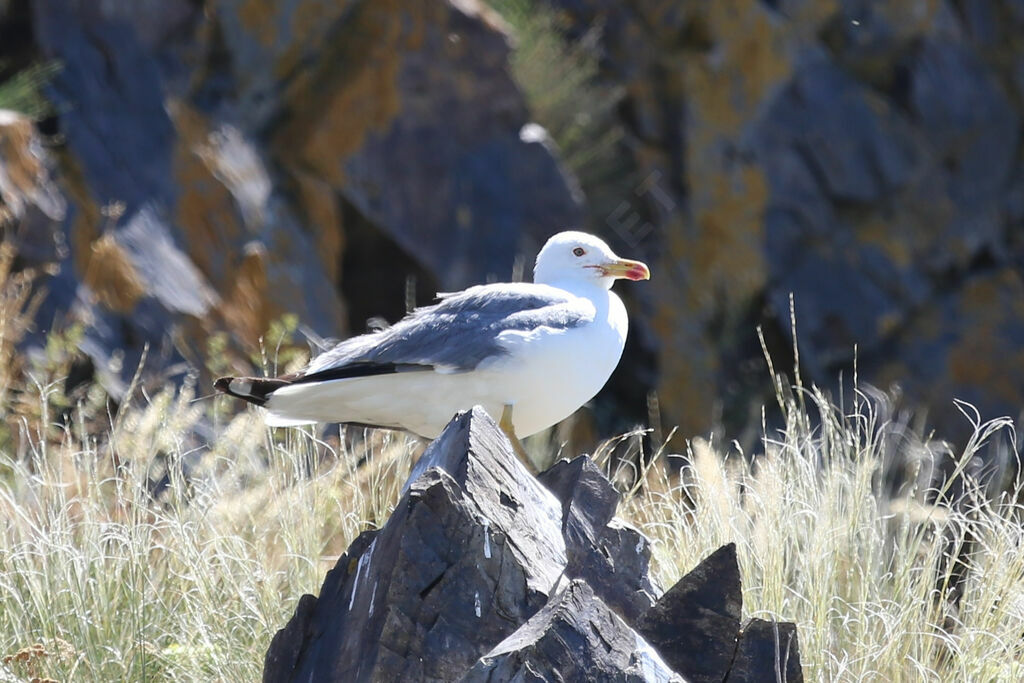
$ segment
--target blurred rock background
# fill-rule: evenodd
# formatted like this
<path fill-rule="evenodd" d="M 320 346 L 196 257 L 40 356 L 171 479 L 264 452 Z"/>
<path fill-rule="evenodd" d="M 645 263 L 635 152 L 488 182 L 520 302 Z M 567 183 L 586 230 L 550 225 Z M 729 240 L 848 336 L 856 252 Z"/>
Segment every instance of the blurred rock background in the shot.
<path fill-rule="evenodd" d="M 0 0 L 0 222 L 14 272 L 36 272 L 33 326 L 19 341 L 26 352 L 45 347 L 47 332 L 78 324 L 76 373 L 65 389 L 97 381 L 116 398 L 124 393 L 148 345 L 147 378 L 177 382 L 191 368 L 208 368 L 213 338 L 243 372 L 261 344 L 275 350 L 274 324 L 317 338 L 363 333 L 371 317 L 398 319 L 410 305 L 483 280 L 528 277 L 533 256 L 548 235 L 572 225 L 603 235 L 622 254 L 650 262 L 652 282 L 620 287 L 634 318 L 624 363 L 586 415 L 583 438 L 616 433 L 650 419 L 687 437 L 724 426 L 729 435 L 757 432 L 771 389 L 757 328 L 780 370 L 793 367 L 790 293 L 795 303 L 802 379 L 836 389 L 839 374 L 850 380 L 855 357 L 859 379 L 885 388 L 894 383 L 947 435 L 968 430 L 951 399 L 969 400 L 986 416 L 1017 415 L 1024 404 L 1024 159 L 1024 0 L 769 1 L 575 0 Z"/>

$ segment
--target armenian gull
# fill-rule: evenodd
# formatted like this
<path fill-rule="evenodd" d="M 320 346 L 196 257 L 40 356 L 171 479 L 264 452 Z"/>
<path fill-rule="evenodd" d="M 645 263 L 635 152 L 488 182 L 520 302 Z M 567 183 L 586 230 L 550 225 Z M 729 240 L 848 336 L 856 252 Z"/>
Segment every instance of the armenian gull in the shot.
<path fill-rule="evenodd" d="M 645 263 L 619 258 L 603 240 L 584 232 L 566 231 L 549 238 L 536 259 L 533 283 L 499 283 L 474 286 L 460 292 L 439 294 L 439 303 L 418 309 L 390 327 L 348 339 L 314 358 L 302 372 L 277 378 L 227 377 L 216 380 L 215 389 L 265 408 L 268 426 L 290 426 L 320 422 L 340 422 L 406 430 L 425 438 L 435 438 L 458 411 L 481 405 L 499 424 L 522 454 L 518 438 L 532 435 L 568 417 L 601 389 L 621 358 L 629 321 L 622 301 L 610 289 L 615 279 L 646 280 L 651 275 Z"/>

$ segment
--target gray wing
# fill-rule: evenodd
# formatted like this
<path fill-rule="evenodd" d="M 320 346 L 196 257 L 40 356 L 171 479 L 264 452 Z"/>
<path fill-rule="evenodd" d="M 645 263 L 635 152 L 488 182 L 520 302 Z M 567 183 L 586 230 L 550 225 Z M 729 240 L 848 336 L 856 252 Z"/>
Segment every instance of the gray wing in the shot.
<path fill-rule="evenodd" d="M 477 286 L 458 293 L 447 295 L 437 304 L 419 309 L 394 325 L 383 330 L 346 340 L 313 360 L 299 381 L 319 381 L 414 370 L 441 369 L 452 372 L 473 370 L 483 361 L 507 353 L 499 341 L 499 335 L 507 330 L 528 331 L 543 327 L 558 330 L 581 326 L 593 320 L 595 313 L 592 303 L 558 289 L 544 285 L 522 283 Z"/>

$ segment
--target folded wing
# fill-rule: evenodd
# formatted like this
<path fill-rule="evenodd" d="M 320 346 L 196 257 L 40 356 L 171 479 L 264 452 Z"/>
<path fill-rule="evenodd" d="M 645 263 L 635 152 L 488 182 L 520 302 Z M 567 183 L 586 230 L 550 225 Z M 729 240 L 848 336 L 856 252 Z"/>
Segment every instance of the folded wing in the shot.
<path fill-rule="evenodd" d="M 315 358 L 301 376 L 293 379 L 292 384 L 397 372 L 432 370 L 440 372 L 463 372 L 475 369 L 480 363 L 508 353 L 501 341 L 501 333 L 511 331 L 528 331 L 544 328 L 559 330 L 577 327 L 592 321 L 594 317 L 593 305 L 562 290 L 543 285 L 521 283 L 477 286 L 455 294 L 445 295 L 438 304 L 418 309 L 396 324 L 383 330 L 350 339 Z"/>

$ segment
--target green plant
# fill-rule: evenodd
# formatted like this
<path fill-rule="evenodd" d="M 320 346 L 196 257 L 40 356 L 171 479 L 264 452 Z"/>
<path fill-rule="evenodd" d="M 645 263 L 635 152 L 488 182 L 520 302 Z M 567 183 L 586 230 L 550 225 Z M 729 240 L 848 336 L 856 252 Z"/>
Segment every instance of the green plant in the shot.
<path fill-rule="evenodd" d="M 596 54 L 596 43 L 601 27 L 597 27 L 578 39 L 569 38 L 560 17 L 544 3 L 537 0 L 492 0 L 490 4 L 510 26 L 513 43 L 510 64 L 512 75 L 522 91 L 537 124 L 549 133 L 562 161 L 578 180 L 587 200 L 591 216 L 599 222 L 604 220 L 624 198 L 630 197 L 637 183 L 628 155 L 624 154 L 622 142 L 624 133 L 615 111 L 624 97 L 621 88 L 607 84 L 601 77 Z"/>
<path fill-rule="evenodd" d="M 31 65 L 6 78 L 0 79 L 0 109 L 12 110 L 34 119 L 42 118 L 52 112 L 52 106 L 41 91 L 61 69 L 57 62 L 45 62 Z M 0 62 L 0 74 L 3 70 L 3 64 Z"/>

